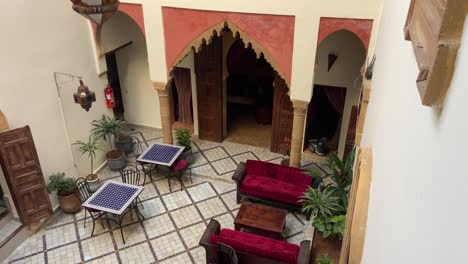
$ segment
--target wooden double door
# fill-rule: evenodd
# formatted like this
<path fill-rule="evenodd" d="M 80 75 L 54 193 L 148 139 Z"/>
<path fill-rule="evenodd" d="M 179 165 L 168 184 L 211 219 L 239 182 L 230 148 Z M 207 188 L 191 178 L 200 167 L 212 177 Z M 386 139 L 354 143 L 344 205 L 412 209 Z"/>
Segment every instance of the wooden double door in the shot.
<path fill-rule="evenodd" d="M 20 218 L 23 224 L 28 224 L 36 222 L 50 215 L 52 211 L 41 168 L 35 146 L 29 126 L 0 132 L 0 163 L 13 200 Z"/>
<path fill-rule="evenodd" d="M 197 90 L 198 119 L 199 133 L 200 139 L 208 140 L 218 142 L 223 142 L 223 114 L 224 110 L 223 97 L 223 84 L 222 75 L 223 71 L 222 46 L 222 36 L 213 35 L 209 44 L 203 43 L 199 51 L 195 55 L 195 66 Z M 274 96 L 272 134 L 270 150 L 274 152 L 287 154 L 290 148 L 290 142 L 292 131 L 293 109 L 291 101 L 288 94 L 288 88 L 286 83 L 275 71 L 276 75 L 274 86 Z"/>

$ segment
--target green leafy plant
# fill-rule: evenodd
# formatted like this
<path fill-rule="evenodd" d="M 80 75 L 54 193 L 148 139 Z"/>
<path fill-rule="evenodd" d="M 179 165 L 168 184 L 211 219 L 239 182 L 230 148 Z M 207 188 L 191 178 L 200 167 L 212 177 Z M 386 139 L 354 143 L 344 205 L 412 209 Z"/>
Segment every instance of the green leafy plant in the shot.
<path fill-rule="evenodd" d="M 98 144 L 96 138 L 90 136 L 87 142 L 80 141 L 76 141 L 73 145 L 76 145 L 78 149 L 82 155 L 87 155 L 90 160 L 90 166 L 91 172 L 89 173 L 93 174 L 94 170 L 93 163 L 96 156 L 96 152 L 103 149 L 100 149 Z"/>
<path fill-rule="evenodd" d="M 335 191 L 326 187 L 323 191 L 319 188 L 316 189 L 309 187 L 300 200 L 303 204 L 302 211 L 310 213 L 314 217 L 320 217 L 326 219 L 330 218 L 337 214 L 342 212 L 345 210 L 339 203 L 339 198 L 335 195 Z"/>
<path fill-rule="evenodd" d="M 191 148 L 191 137 L 192 137 L 189 129 L 177 129 L 175 133 L 175 137 L 177 141 L 177 145 L 185 147 L 185 150 L 190 150 Z"/>
<path fill-rule="evenodd" d="M 93 127 L 91 131 L 93 137 L 97 139 L 101 139 L 101 138 L 105 140 L 109 143 L 111 150 L 112 148 L 112 142 L 111 140 L 112 136 L 115 137 L 123 132 L 123 130 L 125 123 L 124 121 L 116 119 L 115 117 L 111 118 L 105 115 L 103 115 L 101 119 L 97 120 L 93 120 L 91 124 L 92 124 Z"/>
<path fill-rule="evenodd" d="M 327 256 L 329 255 L 322 255 L 316 259 L 316 264 L 334 264 L 334 261 Z"/>
<path fill-rule="evenodd" d="M 330 188 L 335 190 L 336 195 L 340 198 L 340 202 L 345 209 L 348 205 L 349 192 L 351 187 L 353 175 L 353 169 L 355 154 L 355 147 L 348 155 L 344 161 L 341 161 L 336 154 L 332 154 L 328 160 L 327 165 L 332 172 L 331 176 L 330 176 L 334 183 L 326 187 Z"/>
<path fill-rule="evenodd" d="M 69 177 L 65 177 L 65 173 L 61 172 L 63 173 L 56 173 L 49 176 L 49 180 L 47 186 L 47 190 L 49 193 L 56 192 L 60 195 L 65 195 L 70 194 L 74 192 L 76 187 L 75 181 L 74 179 Z"/>
<path fill-rule="evenodd" d="M 342 215 L 338 215 L 331 218 L 325 218 L 321 216 L 316 217 L 314 220 L 313 225 L 318 231 L 322 233 L 323 238 L 327 238 L 330 237 L 339 239 L 343 239 L 346 220 L 346 216 L 344 214 Z"/>

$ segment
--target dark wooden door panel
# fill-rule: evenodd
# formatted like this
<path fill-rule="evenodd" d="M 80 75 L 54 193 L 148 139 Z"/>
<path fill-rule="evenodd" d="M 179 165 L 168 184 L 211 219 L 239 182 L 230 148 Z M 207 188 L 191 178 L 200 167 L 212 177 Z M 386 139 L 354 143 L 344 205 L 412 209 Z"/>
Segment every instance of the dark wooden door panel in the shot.
<path fill-rule="evenodd" d="M 293 116 L 294 116 L 292 103 L 288 94 L 288 88 L 286 83 L 276 72 L 276 77 L 274 83 L 274 98 L 273 123 L 272 140 L 270 150 L 273 152 L 284 154 L 289 154 L 290 150 L 290 143 L 292 132 Z"/>
<path fill-rule="evenodd" d="M 215 141 L 220 142 L 223 140 L 223 128 L 222 81 L 222 59 L 221 38 L 215 35 L 214 34 L 209 45 L 203 43 L 199 52 L 195 54 L 195 66 L 197 85 L 197 91 L 199 134 L 200 139 Z"/>
<path fill-rule="evenodd" d="M 18 212 L 23 223 L 28 224 L 39 220 L 51 214 L 51 207 L 41 168 L 34 143 L 29 126 L 25 127 L 6 131 L 0 133 L 0 163 Z"/>

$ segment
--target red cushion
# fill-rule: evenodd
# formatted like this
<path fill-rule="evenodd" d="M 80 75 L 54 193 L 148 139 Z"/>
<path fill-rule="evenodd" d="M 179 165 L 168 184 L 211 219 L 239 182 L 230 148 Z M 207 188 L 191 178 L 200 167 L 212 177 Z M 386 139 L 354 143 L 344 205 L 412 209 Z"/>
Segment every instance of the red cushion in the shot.
<path fill-rule="evenodd" d="M 247 193 L 258 196 L 297 205 L 301 205 L 298 201 L 307 189 L 307 187 L 303 185 L 298 185 L 267 177 L 256 175 L 247 175 L 243 181 L 240 188 L 241 192 Z"/>
<path fill-rule="evenodd" d="M 303 174 L 303 170 L 296 168 L 285 166 L 283 166 L 279 165 L 276 171 L 276 179 L 290 183 L 298 185 L 306 186 L 307 187 L 311 185 L 313 179 L 311 176 Z"/>
<path fill-rule="evenodd" d="M 299 246 L 294 244 L 268 238 L 247 233 L 228 229 L 222 229 L 218 235 L 210 235 L 210 241 L 214 246 L 219 242 L 223 243 L 238 251 L 263 257 L 273 259 L 279 261 L 293 264 L 297 263 L 297 258 L 299 251 Z"/>
<path fill-rule="evenodd" d="M 283 181 L 299 185 L 310 186 L 312 182 L 312 176 L 304 175 L 302 169 L 281 165 L 268 162 L 253 160 L 247 160 L 246 165 L 246 175 L 252 174 L 261 176 L 270 177 Z"/>
<path fill-rule="evenodd" d="M 252 174 L 259 175 L 267 177 L 274 177 L 275 173 L 276 164 L 272 163 L 255 160 L 247 160 L 246 165 L 246 173 L 248 174 Z"/>
<path fill-rule="evenodd" d="M 176 160 L 171 167 L 172 170 L 175 171 L 179 171 L 185 169 L 187 166 L 187 162 L 185 160 L 181 159 L 177 160 Z"/>

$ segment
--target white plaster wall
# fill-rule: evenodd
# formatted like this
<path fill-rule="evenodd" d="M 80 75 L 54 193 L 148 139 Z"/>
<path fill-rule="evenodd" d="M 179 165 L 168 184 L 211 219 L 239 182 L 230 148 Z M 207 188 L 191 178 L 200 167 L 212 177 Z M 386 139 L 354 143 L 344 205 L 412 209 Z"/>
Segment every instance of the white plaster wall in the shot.
<path fill-rule="evenodd" d="M 121 46 L 132 40 L 132 44 L 117 51 L 116 56 L 119 75 L 124 105 L 124 114 L 125 120 L 129 123 L 152 127 L 161 128 L 159 100 L 157 93 L 154 89 L 149 75 L 149 71 L 146 42 L 145 37 L 138 26 L 130 17 L 123 13 L 117 12 L 103 27 L 103 44 L 106 52 Z"/>
<path fill-rule="evenodd" d="M 325 39 L 318 48 L 316 59 L 318 67 L 316 69 L 314 83 L 316 84 L 342 87 L 347 89 L 346 99 L 343 113 L 338 150 L 339 156 L 343 156 L 350 119 L 352 106 L 358 105 L 360 96 L 362 78 L 360 73 L 361 67 L 365 64 L 366 51 L 360 39 L 352 33 L 348 31 L 340 31 L 332 34 Z M 328 72 L 328 54 L 333 53 L 338 56 L 337 60 Z"/>
<path fill-rule="evenodd" d="M 194 134 L 197 135 L 199 134 L 198 117 L 198 109 L 197 94 L 196 77 L 194 59 L 195 59 L 194 55 L 195 55 L 193 51 L 191 51 L 188 55 L 181 60 L 177 65 L 177 67 L 189 69 L 191 74 L 191 82 L 192 100 L 194 129 Z"/>
<path fill-rule="evenodd" d="M 74 162 L 70 144 L 77 139 L 83 140 L 87 138 L 91 120 L 109 112 L 105 109 L 103 91 L 106 82 L 97 76 L 93 66 L 94 58 L 89 35 L 89 31 L 86 20 L 71 9 L 71 3 L 66 1 L 54 0 L 49 1 L 45 4 L 37 1 L 17 0 L 2 2 L 2 6 L 6 11 L 0 18 L 0 31 L 3 37 L 0 46 L 0 56 L 2 60 L 0 67 L 1 76 L 0 81 L 0 106 L 7 117 L 12 128 L 30 125 L 44 175 L 46 180 L 51 173 L 64 171 L 68 172 L 73 176 L 78 176 L 74 167 Z M 72 97 L 68 97 L 61 103 L 70 107 L 70 111 L 65 114 L 69 124 L 74 126 L 68 135 L 54 79 L 54 72 L 64 72 L 82 76 L 86 84 L 96 92 L 97 100 L 89 112 L 85 112 L 79 105 L 74 104 Z M 72 84 L 62 89 L 77 89 L 78 82 Z M 52 197 L 53 206 L 57 205 L 54 195 Z M 103 155 L 99 154 L 98 160 L 103 162 Z"/>
<path fill-rule="evenodd" d="M 374 19 L 373 36 L 370 43 L 369 54 L 373 54 L 375 39 L 379 22 L 381 0 L 355 0 L 351 1 L 339 0 L 321 1 L 317 0 L 309 1 L 292 1 L 287 4 L 282 0 L 260 0 L 256 1 L 244 0 L 233 1 L 229 0 L 221 0 L 217 1 L 207 0 L 190 1 L 180 0 L 142 0 L 147 38 L 150 72 L 151 79 L 155 81 L 166 82 L 168 77 L 166 67 L 164 36 L 161 7 L 164 6 L 208 10 L 286 15 L 295 15 L 294 49 L 292 66 L 291 99 L 309 101 L 312 91 L 314 62 L 320 17 L 334 17 Z"/>
<path fill-rule="evenodd" d="M 465 196 L 468 184 L 468 175 L 466 171 L 468 142 L 468 106 L 466 102 L 468 95 L 467 83 L 468 53 L 468 21 L 465 22 L 465 30 L 456 65 L 456 69 L 444 107 L 440 110 L 422 106 L 415 82 L 418 74 L 418 68 L 410 41 L 405 41 L 402 31 L 410 0 L 385 1 L 380 33 L 376 51 L 377 61 L 363 139 L 363 145 L 373 147 L 373 170 L 363 263 L 423 263 L 427 264 L 452 263 L 466 263 L 468 256 L 467 246 L 468 228 L 464 221 L 468 218 L 468 207 Z"/>

